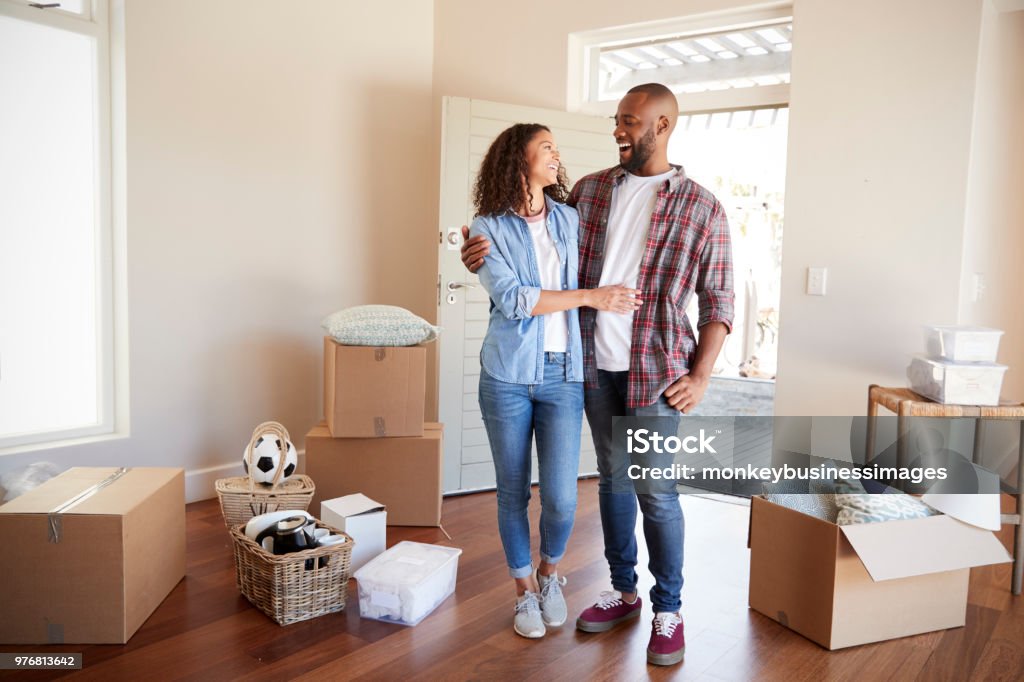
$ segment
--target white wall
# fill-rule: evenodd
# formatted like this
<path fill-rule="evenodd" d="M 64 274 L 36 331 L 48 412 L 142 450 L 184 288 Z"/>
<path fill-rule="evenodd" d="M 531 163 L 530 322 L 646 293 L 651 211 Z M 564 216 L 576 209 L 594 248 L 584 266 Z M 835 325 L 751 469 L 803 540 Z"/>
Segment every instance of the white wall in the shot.
<path fill-rule="evenodd" d="M 436 172 L 428 145 L 434 134 L 431 90 L 433 6 L 428 2 L 361 3 L 309 0 L 299 3 L 271 1 L 131 0 L 126 15 L 127 114 L 127 214 L 131 435 L 121 440 L 0 457 L 0 471 L 44 459 L 63 465 L 168 465 L 193 471 L 237 461 L 253 427 L 266 418 L 283 422 L 301 448 L 304 434 L 321 416 L 322 316 L 359 303 L 399 304 L 434 319 Z M 213 493 L 197 477 L 191 477 L 191 497 Z"/>
<path fill-rule="evenodd" d="M 906 385 L 905 370 L 911 355 L 923 349 L 922 324 L 953 323 L 957 320 L 969 150 L 981 4 L 980 0 L 945 1 L 940 13 L 929 0 L 834 2 L 823 0 L 798 0 L 795 8 L 790 121 L 776 409 L 778 414 L 864 414 L 868 384 Z M 828 296 L 814 298 L 803 293 L 807 266 L 828 266 Z"/>
<path fill-rule="evenodd" d="M 1005 331 L 1000 348 L 1000 361 L 1010 367 L 1004 381 L 1003 396 L 1024 399 L 1024 307 L 1021 303 L 1021 263 L 1024 256 L 1024 144 L 1024 11 L 1000 12 L 986 1 L 982 19 L 977 91 L 975 103 L 964 237 L 959 317 L 962 323 L 996 327 Z M 974 300 L 974 273 L 983 274 L 984 292 Z"/>

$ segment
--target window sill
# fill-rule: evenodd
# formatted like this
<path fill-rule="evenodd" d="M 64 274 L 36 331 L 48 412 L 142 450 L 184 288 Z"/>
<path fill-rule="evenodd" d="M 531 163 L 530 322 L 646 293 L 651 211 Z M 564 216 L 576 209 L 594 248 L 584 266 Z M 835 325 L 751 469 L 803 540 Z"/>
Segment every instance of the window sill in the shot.
<path fill-rule="evenodd" d="M 68 438 L 27 444 L 15 445 L 8 447 L 0 448 L 0 457 L 11 455 L 19 455 L 34 452 L 51 450 L 124 440 L 131 436 L 126 432 L 114 432 L 101 434 Z"/>

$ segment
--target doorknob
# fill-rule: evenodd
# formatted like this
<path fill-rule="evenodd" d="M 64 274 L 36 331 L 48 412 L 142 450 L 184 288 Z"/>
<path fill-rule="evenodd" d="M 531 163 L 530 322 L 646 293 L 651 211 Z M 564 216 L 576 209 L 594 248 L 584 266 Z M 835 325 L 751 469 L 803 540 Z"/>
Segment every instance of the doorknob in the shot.
<path fill-rule="evenodd" d="M 461 288 L 473 289 L 477 288 L 477 285 L 465 282 L 461 282 L 449 281 L 447 285 L 448 291 L 454 291 Z"/>

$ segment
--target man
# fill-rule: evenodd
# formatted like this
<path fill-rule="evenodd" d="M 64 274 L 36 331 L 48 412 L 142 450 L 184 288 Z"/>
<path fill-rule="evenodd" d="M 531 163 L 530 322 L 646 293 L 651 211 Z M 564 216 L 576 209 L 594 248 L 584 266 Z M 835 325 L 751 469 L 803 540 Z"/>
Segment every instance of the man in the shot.
<path fill-rule="evenodd" d="M 673 417 L 675 423 L 701 401 L 709 382 L 713 364 L 731 327 L 734 301 L 730 236 L 724 209 L 711 193 L 686 177 L 683 168 L 669 164 L 666 150 L 678 116 L 678 103 L 671 90 L 655 82 L 632 88 L 618 103 L 614 133 L 620 165 L 582 178 L 574 187 L 568 201 L 580 214 L 580 289 L 616 284 L 641 290 L 644 304 L 636 313 L 624 315 L 581 308 L 580 319 L 584 357 L 585 405 L 598 456 L 600 513 L 613 590 L 606 592 L 576 620 L 578 630 L 601 632 L 640 616 L 642 601 L 636 591 L 637 543 L 635 533 L 637 500 L 641 510 L 654 584 L 650 596 L 655 614 L 647 654 L 649 663 L 669 666 L 682 660 L 685 648 L 681 603 L 684 521 L 677 493 L 636 493 L 627 474 L 629 455 L 611 441 L 613 416 Z M 480 267 L 490 244 L 478 236 L 463 245 L 462 260 L 472 272 Z M 695 292 L 699 302 L 699 344 L 685 313 L 686 304 Z"/>

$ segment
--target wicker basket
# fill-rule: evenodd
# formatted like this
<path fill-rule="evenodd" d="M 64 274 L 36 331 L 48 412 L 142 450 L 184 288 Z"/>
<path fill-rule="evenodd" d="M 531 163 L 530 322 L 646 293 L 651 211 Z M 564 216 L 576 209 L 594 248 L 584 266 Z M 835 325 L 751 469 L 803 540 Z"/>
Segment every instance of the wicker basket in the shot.
<path fill-rule="evenodd" d="M 343 532 L 317 521 L 316 528 L 328 528 L 332 534 L 345 535 L 347 542 L 280 555 L 270 554 L 244 534 L 244 523 L 231 528 L 236 568 L 236 580 L 239 591 L 255 606 L 280 625 L 286 625 L 345 609 L 351 565 L 351 556 L 354 540 Z"/>
<path fill-rule="evenodd" d="M 254 465 L 252 460 L 254 445 L 261 435 L 271 434 L 281 439 L 282 448 L 287 448 L 290 437 L 286 429 L 278 422 L 264 422 L 255 428 L 245 453 L 248 471 L 248 476 L 217 479 L 216 487 L 225 523 L 229 529 L 236 525 L 245 523 L 255 516 L 265 513 L 281 510 L 307 510 L 315 492 L 315 485 L 308 476 L 296 475 L 282 481 L 285 459 L 283 451 L 271 485 L 267 486 L 255 482 L 252 475 Z"/>

